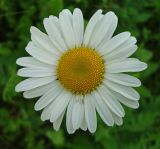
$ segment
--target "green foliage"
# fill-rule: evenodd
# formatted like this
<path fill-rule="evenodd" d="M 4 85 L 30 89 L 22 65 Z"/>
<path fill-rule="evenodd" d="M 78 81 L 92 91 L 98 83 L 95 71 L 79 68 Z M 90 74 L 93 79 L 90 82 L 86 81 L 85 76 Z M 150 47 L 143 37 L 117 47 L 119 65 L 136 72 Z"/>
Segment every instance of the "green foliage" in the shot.
<path fill-rule="evenodd" d="M 64 136 L 64 132 L 60 130 L 61 131 L 56 132 L 52 131 L 48 131 L 46 132 L 46 136 L 50 139 L 53 144 L 54 145 L 58 147 L 59 146 L 63 146 L 65 143 Z"/>
<path fill-rule="evenodd" d="M 50 15 L 59 15 L 59 13 L 63 8 L 63 1 L 61 0 L 51 0 L 47 1 L 41 0 L 38 2 L 38 5 L 41 10 L 40 14 L 40 18 L 48 17 Z M 43 4 L 43 8 L 42 6 Z"/>
<path fill-rule="evenodd" d="M 16 72 L 13 72 L 13 73 L 10 77 L 4 88 L 3 93 L 3 100 L 7 102 L 14 102 L 16 101 L 13 101 L 13 97 L 16 97 L 17 94 L 14 89 L 16 85 L 20 80 L 16 75 Z"/>
<path fill-rule="evenodd" d="M 0 148 L 7 149 L 23 148 L 30 149 L 34 148 L 37 149 L 57 148 L 74 149 L 87 149 L 91 148 L 98 149 L 160 149 L 160 116 L 159 112 L 160 106 L 160 53 L 160 27 L 159 29 L 160 4 L 159 0 L 125 0 L 121 1 L 115 0 L 74 0 L 76 1 L 70 0 L 41 0 L 37 1 L 33 0 L 0 0 Z M 57 132 L 53 130 L 52 125 L 48 122 L 41 122 L 40 117 L 40 113 L 35 112 L 33 107 L 34 107 L 35 100 L 25 100 L 22 95 L 15 92 L 15 86 L 20 80 L 20 78 L 16 76 L 17 67 L 15 63 L 17 58 L 27 55 L 24 49 L 30 38 L 30 28 L 32 25 L 37 27 L 44 31 L 43 22 L 43 18 L 53 15 L 57 16 L 62 9 L 67 8 L 71 10 L 76 7 L 81 8 L 84 14 L 86 24 L 91 15 L 98 9 L 102 9 L 106 12 L 110 10 L 115 12 L 119 19 L 119 24 L 117 28 L 116 33 L 128 30 L 137 38 L 139 48 L 134 55 L 136 57 L 148 63 L 148 69 L 143 72 L 133 74 L 142 80 L 142 86 L 136 89 L 141 93 L 140 108 L 136 110 L 125 108 L 126 114 L 123 125 L 121 126 L 108 127 L 98 118 L 98 128 L 95 134 L 91 134 L 87 132 L 78 131 L 73 135 L 67 135 L 64 121 L 61 130 Z"/>

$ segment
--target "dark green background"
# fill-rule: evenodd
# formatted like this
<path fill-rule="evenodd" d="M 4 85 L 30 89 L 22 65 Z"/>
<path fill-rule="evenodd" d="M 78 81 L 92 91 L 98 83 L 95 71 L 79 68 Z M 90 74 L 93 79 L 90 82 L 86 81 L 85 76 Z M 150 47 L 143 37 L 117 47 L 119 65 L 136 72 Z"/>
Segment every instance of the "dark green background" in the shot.
<path fill-rule="evenodd" d="M 65 149 L 149 149 L 160 149 L 160 68 L 159 70 L 160 62 L 160 0 L 101 0 L 97 1 L 85 0 L 27 0 L 0 0 L 0 149 L 17 149 L 21 148 L 32 149 L 67 148 Z M 121 126 L 107 127 L 99 118 L 98 123 L 98 128 L 95 134 L 91 134 L 80 130 L 71 136 L 67 134 L 64 120 L 61 130 L 56 133 L 52 128 L 52 124 L 48 122 L 42 122 L 40 119 L 40 113 L 34 111 L 34 104 L 36 100 L 27 100 L 22 97 L 22 94 L 15 93 L 15 85 L 22 79 L 16 76 L 17 67 L 14 61 L 18 58 L 27 55 L 24 49 L 30 38 L 30 26 L 33 25 L 43 30 L 43 18 L 47 17 L 52 14 L 57 16 L 62 9 L 66 8 L 73 10 L 76 6 L 82 9 L 86 22 L 96 10 L 100 8 L 104 10 L 104 12 L 111 10 L 115 12 L 119 19 L 119 24 L 117 28 L 116 33 L 124 31 L 129 31 L 138 39 L 139 50 L 133 55 L 148 64 L 148 69 L 140 73 L 133 74 L 142 80 L 143 85 L 137 89 L 141 93 L 140 108 L 136 110 L 125 108 L 126 114 L 123 125 Z"/>

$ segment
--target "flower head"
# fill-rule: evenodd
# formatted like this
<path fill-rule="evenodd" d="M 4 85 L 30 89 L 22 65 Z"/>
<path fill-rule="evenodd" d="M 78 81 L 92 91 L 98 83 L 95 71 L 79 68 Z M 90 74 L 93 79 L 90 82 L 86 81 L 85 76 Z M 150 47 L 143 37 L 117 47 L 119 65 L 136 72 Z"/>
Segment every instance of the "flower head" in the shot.
<path fill-rule="evenodd" d="M 35 106 L 35 110 L 39 111 L 43 109 L 41 116 L 42 121 L 49 120 L 53 123 L 53 126 L 55 130 L 59 129 L 65 113 L 66 113 L 66 124 L 68 133 L 74 133 L 77 129 L 88 130 L 92 133 L 96 132 L 97 124 L 96 112 L 98 113 L 106 125 L 111 126 L 115 124 L 120 125 L 125 114 L 122 104 L 132 108 L 138 108 L 139 104 L 138 101 L 140 97 L 137 91 L 132 87 L 137 87 L 141 85 L 140 80 L 125 73 L 126 72 L 136 72 L 141 71 L 147 68 L 147 65 L 135 58 L 129 58 L 137 49 L 135 37 L 131 36 L 129 32 L 123 32 L 115 36 L 113 34 L 117 26 L 118 18 L 112 11 L 102 15 L 102 10 L 99 10 L 92 16 L 84 31 L 84 25 L 83 16 L 81 10 L 76 8 L 72 13 L 66 9 L 59 14 L 59 18 L 52 16 L 44 19 L 44 25 L 47 35 L 34 27 L 31 27 L 31 40 L 27 45 L 26 50 L 31 56 L 17 59 L 17 64 L 24 67 L 18 70 L 17 74 L 20 76 L 29 78 L 19 83 L 16 87 L 16 92 L 24 91 L 23 95 L 26 98 L 31 98 L 40 97 Z"/>

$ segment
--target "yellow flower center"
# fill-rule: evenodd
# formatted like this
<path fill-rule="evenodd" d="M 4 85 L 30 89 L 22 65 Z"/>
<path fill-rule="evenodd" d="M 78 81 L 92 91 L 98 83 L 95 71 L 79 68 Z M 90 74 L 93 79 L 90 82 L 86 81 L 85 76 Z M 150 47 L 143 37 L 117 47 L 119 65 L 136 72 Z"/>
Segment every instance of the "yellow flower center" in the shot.
<path fill-rule="evenodd" d="M 103 60 L 99 54 L 96 51 L 89 48 L 83 47 L 79 47 L 81 48 L 74 48 L 67 51 L 63 54 L 59 60 L 59 62 L 57 68 L 57 77 L 58 79 L 65 88 L 69 90 L 75 94 L 85 94 L 89 93 L 98 87 L 99 84 L 101 84 L 103 78 L 104 72 L 104 65 Z"/>

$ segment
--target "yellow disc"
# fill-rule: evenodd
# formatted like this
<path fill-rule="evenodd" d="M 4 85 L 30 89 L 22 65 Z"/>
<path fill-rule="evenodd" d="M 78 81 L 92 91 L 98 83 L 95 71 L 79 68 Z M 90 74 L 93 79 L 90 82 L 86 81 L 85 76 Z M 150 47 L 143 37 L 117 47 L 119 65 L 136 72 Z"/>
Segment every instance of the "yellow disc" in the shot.
<path fill-rule="evenodd" d="M 104 65 L 103 60 L 99 54 L 94 50 L 90 49 L 91 48 L 79 47 L 81 48 L 77 48 L 71 49 L 67 51 L 60 57 L 57 68 L 57 77 L 61 84 L 67 89 L 76 94 L 85 94 L 89 93 L 95 89 L 102 81 L 104 73 Z"/>

